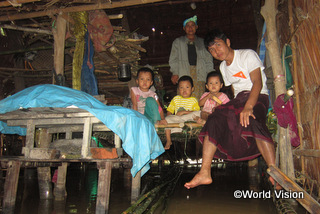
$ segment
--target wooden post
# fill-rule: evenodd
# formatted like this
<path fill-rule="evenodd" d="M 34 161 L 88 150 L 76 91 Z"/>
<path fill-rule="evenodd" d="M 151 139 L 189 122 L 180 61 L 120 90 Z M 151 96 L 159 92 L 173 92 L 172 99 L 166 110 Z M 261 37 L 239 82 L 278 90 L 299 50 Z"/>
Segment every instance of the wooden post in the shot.
<path fill-rule="evenodd" d="M 274 80 L 276 97 L 282 94 L 286 93 L 285 82 L 285 77 L 281 62 L 280 50 L 278 42 L 276 27 L 276 0 L 266 0 L 264 5 L 261 9 L 261 13 L 265 20 L 267 28 L 267 35 L 268 41 L 266 42 L 266 46 L 269 51 L 269 55 L 272 67 Z M 292 159 L 289 161 L 287 157 L 292 155 L 291 146 L 290 142 L 288 145 L 286 138 L 287 137 L 285 129 L 280 127 L 279 130 L 280 166 L 281 170 L 285 172 L 290 178 L 294 179 L 294 168 Z"/>
<path fill-rule="evenodd" d="M 6 178 L 4 186 L 3 206 L 3 213 L 13 213 L 15 205 L 17 189 L 18 185 L 19 176 L 21 163 L 18 161 L 10 161 L 8 164 L 8 166 Z"/>
<path fill-rule="evenodd" d="M 312 214 L 317 213 L 319 213 L 320 208 L 320 204 L 303 189 L 296 183 L 293 181 L 278 169 L 277 167 L 272 166 L 270 167 L 269 167 L 267 171 L 275 180 L 277 182 L 286 190 L 292 193 L 293 194 L 300 194 L 296 196 L 303 196 L 301 197 L 297 197 L 296 199 L 306 210 Z"/>
<path fill-rule="evenodd" d="M 58 173 L 57 182 L 54 189 L 55 199 L 55 200 L 60 201 L 64 200 L 66 195 L 66 179 L 67 169 L 68 163 L 62 163 L 62 166 L 59 166 L 58 169 Z"/>
<path fill-rule="evenodd" d="M 52 189 L 51 176 L 51 172 L 50 167 L 37 167 L 38 177 L 39 191 L 40 199 L 51 199 L 53 198 Z"/>
<path fill-rule="evenodd" d="M 64 54 L 65 46 L 66 26 L 66 20 L 61 16 L 64 14 L 59 14 L 61 15 L 58 15 L 56 20 L 55 22 L 55 26 L 52 30 L 52 31 L 54 38 L 54 68 L 56 72 L 57 75 L 61 74 L 63 77 L 64 73 Z"/>
<path fill-rule="evenodd" d="M 38 167 L 37 170 L 38 174 L 38 178 L 39 190 L 40 199 L 52 199 L 53 197 L 52 188 L 51 175 L 51 171 L 50 167 Z M 51 140 L 50 136 L 52 135 L 48 132 L 48 129 L 42 128 L 41 127 L 39 134 L 39 138 L 37 147 L 40 148 L 45 148 L 45 149 L 49 148 Z M 29 156 L 31 159 L 32 155 L 32 149 L 29 154 L 31 156 Z M 40 156 L 37 157 L 40 158 Z M 41 158 L 42 159 L 43 155 Z"/>
<path fill-rule="evenodd" d="M 295 94 L 295 103 L 297 119 L 297 124 L 301 124 L 301 120 L 300 101 L 300 95 L 298 89 L 299 88 L 298 83 L 297 61 L 296 47 L 297 48 L 295 39 L 294 39 L 293 35 L 292 36 L 291 44 L 292 54 L 292 70 L 294 82 L 295 88 L 294 86 Z M 290 28 L 290 33 L 294 34 L 295 30 L 293 16 L 292 0 L 289 0 L 288 3 L 289 24 Z M 300 149 L 304 149 L 305 145 L 305 144 L 302 138 L 303 134 L 303 130 L 301 125 L 300 125 L 298 125 L 298 129 L 300 141 L 301 144 Z M 302 155 L 301 160 L 301 170 L 303 174 L 305 171 L 305 159 Z"/>
<path fill-rule="evenodd" d="M 136 175 L 136 176 L 132 178 L 131 196 L 131 204 L 132 204 L 137 200 L 140 195 L 141 178 L 141 171 L 139 171 Z"/>
<path fill-rule="evenodd" d="M 90 117 L 86 118 L 85 120 L 83 132 L 83 140 L 81 152 L 82 157 L 84 158 L 88 157 L 89 153 L 91 140 L 92 134 L 92 122 Z"/>
<path fill-rule="evenodd" d="M 39 202 L 38 209 L 38 213 L 45 214 L 52 214 L 52 200 L 40 200 Z M 57 214 L 56 210 L 54 210 L 54 213 Z"/>
<path fill-rule="evenodd" d="M 23 149 L 24 156 L 27 158 L 29 158 L 30 154 L 30 150 L 34 148 L 34 142 L 35 136 L 34 138 L 35 132 L 35 125 L 33 121 L 34 120 L 28 120 L 27 123 L 27 128 L 26 141 L 26 145 Z"/>
<path fill-rule="evenodd" d="M 110 192 L 111 180 L 112 162 L 108 161 L 103 162 L 97 163 L 97 166 L 99 170 L 98 187 L 97 197 L 96 204 L 96 214 L 103 214 L 108 213 L 109 204 Z"/>
<path fill-rule="evenodd" d="M 50 147 L 51 139 L 52 135 L 49 133 L 48 129 L 44 128 L 41 128 L 40 130 L 39 137 L 39 141 L 37 147 L 42 148 L 48 148 Z"/>
<path fill-rule="evenodd" d="M 117 150 L 118 157 L 122 157 L 123 153 L 123 150 L 121 144 L 121 140 L 119 136 L 115 134 L 114 135 L 114 141 L 115 147 Z"/>

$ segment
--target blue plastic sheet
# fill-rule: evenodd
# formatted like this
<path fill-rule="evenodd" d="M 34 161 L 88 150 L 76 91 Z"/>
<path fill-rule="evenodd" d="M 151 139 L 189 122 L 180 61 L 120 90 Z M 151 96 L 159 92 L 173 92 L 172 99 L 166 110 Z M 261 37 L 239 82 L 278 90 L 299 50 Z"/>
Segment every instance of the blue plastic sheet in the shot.
<path fill-rule="evenodd" d="M 53 85 L 47 85 L 40 85 L 31 87 L 17 93 L 0 101 L 0 112 L 1 114 L 22 108 L 45 107 L 59 107 L 63 108 L 74 105 L 89 112 L 104 123 L 104 124 L 122 139 L 122 146 L 125 151 L 133 160 L 133 164 L 131 172 L 134 177 L 140 169 L 143 176 L 150 168 L 149 163 L 163 153 L 164 149 L 162 143 L 159 138 L 153 124 L 143 115 L 136 111 L 122 107 L 114 106 L 107 106 L 102 103 L 90 95 L 84 92 L 61 86 Z M 0 132 L 6 134 L 13 134 L 26 135 L 26 129 L 18 127 L 8 127 L 6 123 L 0 121 Z"/>

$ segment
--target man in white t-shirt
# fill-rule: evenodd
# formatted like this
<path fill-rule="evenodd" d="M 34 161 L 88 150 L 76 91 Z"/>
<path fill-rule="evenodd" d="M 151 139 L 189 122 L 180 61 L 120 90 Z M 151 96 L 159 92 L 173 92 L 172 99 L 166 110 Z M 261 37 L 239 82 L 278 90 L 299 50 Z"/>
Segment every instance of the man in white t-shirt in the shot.
<path fill-rule="evenodd" d="M 211 165 L 213 157 L 224 159 L 230 161 L 243 161 L 252 159 L 262 155 L 268 166 L 275 165 L 275 158 L 274 143 L 266 125 L 266 116 L 269 104 L 268 93 L 266 83 L 266 77 L 263 71 L 264 67 L 257 54 L 252 50 L 247 49 L 241 50 L 235 50 L 231 48 L 231 42 L 223 32 L 218 29 L 209 32 L 204 40 L 206 46 L 208 50 L 215 59 L 222 61 L 220 65 L 220 70 L 226 86 L 231 85 L 234 90 L 235 98 L 229 102 L 216 108 L 214 112 L 209 116 L 207 121 L 199 135 L 199 139 L 203 144 L 203 150 L 202 165 L 200 170 L 191 181 L 186 183 L 184 186 L 189 189 L 198 186 L 212 183 L 211 172 Z M 269 179 L 272 184 L 276 184 L 274 180 L 271 176 Z M 277 188 L 281 188 L 278 184 Z"/>

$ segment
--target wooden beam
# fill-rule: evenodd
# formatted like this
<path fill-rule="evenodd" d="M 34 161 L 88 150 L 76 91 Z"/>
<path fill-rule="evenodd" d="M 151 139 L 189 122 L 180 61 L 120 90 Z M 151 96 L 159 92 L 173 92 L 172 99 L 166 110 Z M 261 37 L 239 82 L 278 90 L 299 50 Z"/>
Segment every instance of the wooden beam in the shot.
<path fill-rule="evenodd" d="M 2 7 L 15 6 L 13 7 L 21 6 L 21 4 L 26 3 L 34 2 L 39 1 L 41 0 L 16 0 L 14 1 L 1 1 L 0 3 L 0 7 Z"/>
<path fill-rule="evenodd" d="M 109 205 L 110 193 L 111 181 L 112 163 L 110 162 L 103 162 L 101 163 L 97 163 L 97 167 L 99 171 L 98 183 L 98 187 L 96 203 L 96 212 L 97 214 L 108 213 Z"/>
<path fill-rule="evenodd" d="M 54 68 L 57 75 L 61 74 L 63 77 L 64 73 L 64 60 L 65 46 L 66 26 L 67 21 L 63 18 L 61 13 L 57 18 L 56 21 L 56 28 L 53 28 L 52 30 L 54 37 Z"/>
<path fill-rule="evenodd" d="M 279 47 L 277 31 L 276 26 L 276 17 L 277 13 L 276 4 L 275 0 L 266 0 L 264 5 L 261 9 L 261 13 L 265 20 L 266 25 L 267 29 L 267 38 L 266 46 L 269 52 L 270 60 L 272 66 L 272 70 L 274 79 L 275 91 L 276 97 L 282 94 L 286 94 L 285 79 L 285 73 L 281 63 L 280 47 Z M 280 164 L 281 170 L 287 174 L 291 179 L 294 179 L 294 166 L 292 156 L 291 147 L 290 143 L 287 143 L 287 130 L 281 127 L 279 129 L 279 136 L 280 160 Z"/>
<path fill-rule="evenodd" d="M 87 5 L 79 6 L 74 6 L 61 9 L 54 9 L 36 12 L 32 12 L 21 14 L 17 14 L 2 16 L 0 18 L 0 22 L 3 21 L 12 21 L 16 20 L 34 18 L 36 17 L 51 16 L 58 14 L 70 12 L 78 12 L 95 10 L 102 9 L 112 9 L 116 8 L 132 6 L 137 5 L 154 3 L 158 2 L 167 1 L 165 0 L 127 0 L 125 1 L 111 2 L 96 4 Z"/>
<path fill-rule="evenodd" d="M 11 25 L 3 24 L 5 25 L 0 25 L 0 28 L 4 28 L 8 29 L 17 30 L 28 32 L 39 33 L 43 34 L 47 34 L 52 35 L 52 31 L 48 30 L 45 30 L 37 28 L 30 28 L 22 27 L 15 25 Z"/>
<path fill-rule="evenodd" d="M 315 157 L 319 158 L 320 156 L 320 150 L 310 149 L 296 149 L 298 150 L 294 150 L 293 154 L 297 156 L 313 157 Z"/>
<path fill-rule="evenodd" d="M 3 213 L 12 213 L 9 211 L 13 211 L 15 206 L 17 189 L 18 188 L 18 184 L 20 169 L 21 164 L 20 161 L 10 161 L 8 164 L 8 168 L 5 182 L 4 187 L 4 191 L 2 209 L 3 207 Z"/>
<path fill-rule="evenodd" d="M 268 174 L 286 190 L 292 193 L 295 193 L 302 194 L 301 198 L 299 197 L 295 199 L 309 212 L 313 214 L 314 213 L 319 213 L 320 208 L 320 204 L 303 189 L 296 183 L 293 181 L 288 177 L 278 168 L 274 166 L 270 166 L 267 170 Z"/>

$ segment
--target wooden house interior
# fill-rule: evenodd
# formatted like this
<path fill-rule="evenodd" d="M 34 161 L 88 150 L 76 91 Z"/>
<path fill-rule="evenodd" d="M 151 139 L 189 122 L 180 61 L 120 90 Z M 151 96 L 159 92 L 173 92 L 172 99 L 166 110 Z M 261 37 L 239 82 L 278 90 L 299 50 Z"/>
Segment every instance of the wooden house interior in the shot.
<path fill-rule="evenodd" d="M 135 85 L 136 72 L 141 67 L 150 66 L 156 73 L 155 87 L 160 94 L 162 103 L 166 104 L 176 93 L 176 86 L 171 83 L 171 74 L 168 62 L 172 43 L 174 39 L 184 34 L 182 23 L 186 18 L 198 15 L 198 26 L 197 35 L 203 38 L 212 27 L 221 28 L 230 38 L 233 49 L 252 49 L 260 53 L 262 41 L 265 40 L 266 50 L 266 57 L 264 62 L 271 103 L 280 95 L 292 89 L 293 110 L 300 145 L 291 146 L 290 141 L 292 137 L 292 127 L 283 127 L 276 125 L 277 132 L 273 136 L 277 146 L 277 167 L 268 171 L 286 190 L 305 191 L 307 197 L 297 201 L 310 213 L 319 213 L 320 187 L 320 65 L 320 25 L 319 20 L 320 2 L 311 0 L 188 0 L 76 0 L 69 1 L 60 0 L 0 0 L 0 101 L 32 86 L 44 84 L 58 84 L 81 91 L 81 66 L 83 62 L 83 50 L 86 27 L 90 14 L 100 12 L 106 14 L 111 32 L 109 40 L 98 50 L 96 42 L 93 58 L 94 72 L 99 98 L 108 105 L 122 106 L 129 95 L 129 88 Z M 130 65 L 131 78 L 125 80 L 121 79 L 120 69 L 124 65 Z M 214 68 L 219 71 L 219 62 L 214 60 Z M 5 155 L 2 144 L 1 155 Z"/>

